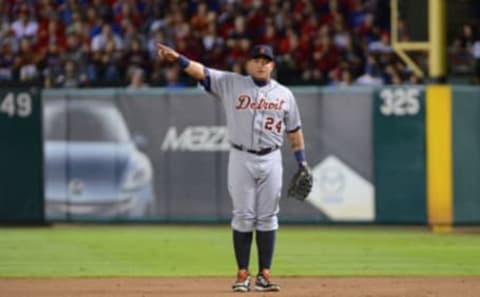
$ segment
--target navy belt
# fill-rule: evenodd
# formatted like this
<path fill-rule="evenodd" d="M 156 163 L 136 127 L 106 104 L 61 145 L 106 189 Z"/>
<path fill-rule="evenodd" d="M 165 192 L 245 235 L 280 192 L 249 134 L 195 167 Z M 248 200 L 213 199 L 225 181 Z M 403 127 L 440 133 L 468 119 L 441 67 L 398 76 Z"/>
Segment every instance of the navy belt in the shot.
<path fill-rule="evenodd" d="M 258 150 L 253 150 L 244 148 L 242 145 L 239 145 L 232 143 L 232 147 L 238 150 L 247 152 L 252 154 L 261 155 L 265 155 L 274 151 L 278 149 L 279 147 L 280 146 L 268 147 L 270 148 L 265 148 Z"/>

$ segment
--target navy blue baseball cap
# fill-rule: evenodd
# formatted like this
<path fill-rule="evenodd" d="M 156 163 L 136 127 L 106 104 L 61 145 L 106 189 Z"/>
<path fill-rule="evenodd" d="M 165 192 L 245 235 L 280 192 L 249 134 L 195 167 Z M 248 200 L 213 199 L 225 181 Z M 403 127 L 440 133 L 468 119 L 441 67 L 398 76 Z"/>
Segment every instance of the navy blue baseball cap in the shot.
<path fill-rule="evenodd" d="M 257 45 L 252 48 L 250 55 L 251 58 L 265 57 L 266 58 L 273 61 L 274 60 L 274 56 L 272 47 L 268 45 Z"/>

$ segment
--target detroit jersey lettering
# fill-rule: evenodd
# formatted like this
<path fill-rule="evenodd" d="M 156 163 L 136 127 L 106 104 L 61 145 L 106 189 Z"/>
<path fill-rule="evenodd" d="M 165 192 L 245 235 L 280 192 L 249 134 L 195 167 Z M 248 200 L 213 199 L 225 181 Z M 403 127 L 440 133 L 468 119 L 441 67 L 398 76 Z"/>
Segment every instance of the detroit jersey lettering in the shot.
<path fill-rule="evenodd" d="M 223 101 L 226 114 L 227 126 L 229 138 L 232 143 L 243 146 L 248 149 L 256 150 L 283 145 L 283 131 L 294 131 L 301 126 L 300 117 L 297 105 L 293 95 L 291 91 L 276 81 L 272 79 L 264 86 L 260 87 L 256 85 L 250 76 L 245 76 L 234 73 L 216 70 L 208 68 L 208 72 L 210 77 L 210 89 L 207 90 Z M 245 127 L 252 127 L 246 130 Z M 236 127 L 240 125 L 243 127 Z"/>

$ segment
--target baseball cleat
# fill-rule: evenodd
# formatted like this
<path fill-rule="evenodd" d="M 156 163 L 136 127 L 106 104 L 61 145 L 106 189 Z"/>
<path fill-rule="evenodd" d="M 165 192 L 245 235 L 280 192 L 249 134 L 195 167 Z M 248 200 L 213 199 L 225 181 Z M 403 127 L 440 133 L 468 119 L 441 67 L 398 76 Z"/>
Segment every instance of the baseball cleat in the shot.
<path fill-rule="evenodd" d="M 232 286 L 232 290 L 235 292 L 248 292 L 250 289 L 250 276 L 247 270 L 243 269 L 241 269 L 237 274 L 237 278 L 235 282 Z"/>
<path fill-rule="evenodd" d="M 257 275 L 255 285 L 255 289 L 256 291 L 267 292 L 275 292 L 280 291 L 280 286 L 277 284 L 272 282 L 271 280 L 271 276 L 269 270 L 265 269 L 264 269 Z"/>

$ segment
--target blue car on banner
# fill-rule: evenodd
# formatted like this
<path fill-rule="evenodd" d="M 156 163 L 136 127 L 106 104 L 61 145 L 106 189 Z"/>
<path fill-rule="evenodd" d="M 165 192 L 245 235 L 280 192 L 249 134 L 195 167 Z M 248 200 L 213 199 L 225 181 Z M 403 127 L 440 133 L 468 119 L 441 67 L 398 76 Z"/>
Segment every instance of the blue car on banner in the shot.
<path fill-rule="evenodd" d="M 153 210 L 155 200 L 154 193 L 152 164 L 148 157 L 137 148 L 137 144 L 133 141 L 123 116 L 113 102 L 105 100 L 46 100 L 43 105 L 45 172 L 45 217 L 50 220 L 64 220 L 142 218 Z"/>

